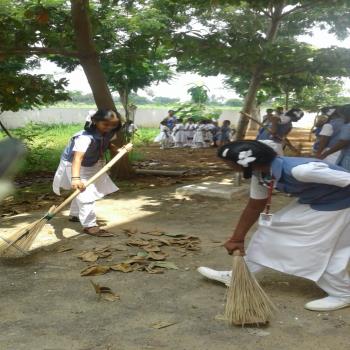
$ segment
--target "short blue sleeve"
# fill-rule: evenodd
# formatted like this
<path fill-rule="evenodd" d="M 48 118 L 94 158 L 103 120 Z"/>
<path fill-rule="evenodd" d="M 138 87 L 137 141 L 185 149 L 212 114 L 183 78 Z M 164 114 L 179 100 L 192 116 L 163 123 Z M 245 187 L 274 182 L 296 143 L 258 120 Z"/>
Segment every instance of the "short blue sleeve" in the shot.
<path fill-rule="evenodd" d="M 350 141 L 350 124 L 345 124 L 342 128 L 339 138 L 341 140 Z"/>

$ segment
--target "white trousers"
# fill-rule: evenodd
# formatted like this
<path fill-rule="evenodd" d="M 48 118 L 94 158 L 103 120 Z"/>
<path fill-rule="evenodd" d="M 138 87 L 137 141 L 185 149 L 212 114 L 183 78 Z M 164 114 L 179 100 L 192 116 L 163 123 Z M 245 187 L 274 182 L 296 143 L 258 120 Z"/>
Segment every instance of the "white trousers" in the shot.
<path fill-rule="evenodd" d="M 80 222 L 83 227 L 86 228 L 97 226 L 95 210 L 95 202 L 85 203 L 84 202 L 80 201 L 77 196 L 71 203 L 70 210 L 70 215 L 79 217 Z"/>
<path fill-rule="evenodd" d="M 350 277 L 349 273 L 346 268 L 339 269 L 339 264 L 337 260 L 344 254 L 340 248 L 331 258 L 328 265 L 326 270 L 318 281 L 315 283 L 330 296 L 337 297 L 350 297 Z M 251 273 L 255 274 L 265 269 L 266 267 L 257 263 L 250 261 L 246 258 L 246 263 Z"/>

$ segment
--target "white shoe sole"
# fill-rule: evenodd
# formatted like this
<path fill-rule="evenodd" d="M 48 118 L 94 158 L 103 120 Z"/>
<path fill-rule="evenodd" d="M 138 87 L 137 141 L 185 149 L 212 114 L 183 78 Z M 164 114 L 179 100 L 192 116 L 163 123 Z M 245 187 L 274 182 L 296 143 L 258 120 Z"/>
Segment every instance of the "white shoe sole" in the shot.
<path fill-rule="evenodd" d="M 308 305 L 304 305 L 304 308 L 307 310 L 311 311 L 326 312 L 339 310 L 345 308 L 350 307 L 350 303 L 348 303 L 348 304 L 335 307 L 331 308 L 326 308 L 318 307 L 320 308 L 314 307 L 315 308 L 309 307 L 306 306 Z"/>
<path fill-rule="evenodd" d="M 199 267 L 198 269 L 197 267 L 197 272 L 204 277 L 212 281 L 218 282 L 223 284 L 227 286 L 227 287 L 230 286 L 230 278 L 222 278 L 218 276 L 215 276 L 210 273 L 207 272 L 205 268 Z"/>

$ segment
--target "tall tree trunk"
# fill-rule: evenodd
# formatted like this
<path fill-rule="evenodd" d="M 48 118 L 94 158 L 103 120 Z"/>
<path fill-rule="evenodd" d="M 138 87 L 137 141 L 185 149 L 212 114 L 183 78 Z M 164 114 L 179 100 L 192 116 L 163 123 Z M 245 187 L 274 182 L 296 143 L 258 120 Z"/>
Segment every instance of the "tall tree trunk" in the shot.
<path fill-rule="evenodd" d="M 252 112 L 251 114 L 254 119 L 260 122 L 261 122 L 260 105 L 255 102 L 253 105 Z M 255 131 L 259 129 L 260 127 L 261 126 L 252 120 L 250 120 L 249 126 L 249 130 L 251 131 Z"/>
<path fill-rule="evenodd" d="M 257 93 L 259 89 L 263 76 L 264 70 L 261 64 L 257 64 L 253 72 L 245 99 L 244 104 L 242 111 L 248 114 L 252 114 L 253 109 L 256 98 Z M 266 35 L 266 43 L 272 43 L 276 38 L 281 20 L 281 16 L 283 11 L 284 5 L 284 0 L 280 4 L 275 5 L 274 12 L 272 15 L 270 25 L 268 31 Z M 237 134 L 237 140 L 244 139 L 247 129 L 249 123 L 249 119 L 241 113 L 240 119 L 238 123 Z"/>
<path fill-rule="evenodd" d="M 91 23 L 89 13 L 89 0 L 71 0 L 71 12 L 77 49 L 79 54 L 79 59 L 92 91 L 96 105 L 101 109 L 116 109 L 115 104 L 100 63 L 99 56 L 94 43 Z M 125 156 L 112 168 L 112 176 L 124 179 L 130 178 L 132 176 L 133 172 L 131 165 L 127 156 Z M 125 142 L 124 136 L 122 131 L 118 132 L 115 144 L 118 147 L 122 146 Z"/>
<path fill-rule="evenodd" d="M 9 138 L 13 138 L 11 134 L 2 122 L 0 119 L 0 126 L 1 128 Z M 1 116 L 1 111 L 0 114 Z"/>
<path fill-rule="evenodd" d="M 96 104 L 98 108 L 115 109 L 115 105 L 104 74 L 100 63 L 98 54 L 94 43 L 91 23 L 89 13 L 89 0 L 71 0 L 71 12 L 76 44 L 79 55 L 79 59 L 92 91 Z"/>
<path fill-rule="evenodd" d="M 285 108 L 288 112 L 289 108 L 289 92 L 288 88 L 285 92 Z"/>
<path fill-rule="evenodd" d="M 129 120 L 129 94 L 127 90 L 125 89 L 118 91 L 120 97 L 120 101 L 124 109 L 125 113 L 125 118 L 128 122 Z"/>

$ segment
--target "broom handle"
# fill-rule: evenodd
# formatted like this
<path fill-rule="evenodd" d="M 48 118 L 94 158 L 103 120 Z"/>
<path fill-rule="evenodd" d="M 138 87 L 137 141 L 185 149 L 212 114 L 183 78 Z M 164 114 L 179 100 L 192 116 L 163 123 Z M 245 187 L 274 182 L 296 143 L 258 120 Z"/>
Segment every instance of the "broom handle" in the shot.
<path fill-rule="evenodd" d="M 129 144 L 125 145 L 121 148 L 119 150 L 118 154 L 113 158 L 101 169 L 85 183 L 85 187 L 86 187 L 93 183 L 104 174 L 109 170 L 126 154 L 132 150 L 133 146 L 131 143 L 127 143 Z M 81 190 L 77 189 L 66 199 L 59 206 L 54 208 L 53 210 L 48 213 L 48 218 L 50 219 L 58 213 L 76 197 L 81 193 Z"/>

